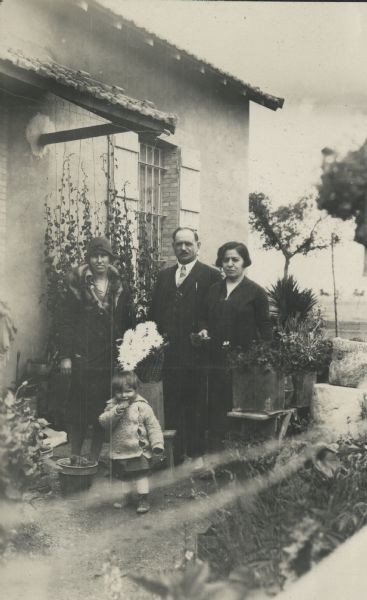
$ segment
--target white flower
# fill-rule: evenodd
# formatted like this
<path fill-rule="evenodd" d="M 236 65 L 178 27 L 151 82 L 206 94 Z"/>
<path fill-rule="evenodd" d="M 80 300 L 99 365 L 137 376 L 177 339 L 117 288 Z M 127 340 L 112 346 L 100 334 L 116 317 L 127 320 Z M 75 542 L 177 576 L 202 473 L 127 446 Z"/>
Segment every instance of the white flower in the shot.
<path fill-rule="evenodd" d="M 124 335 L 123 340 L 119 348 L 118 361 L 122 369 L 131 371 L 135 369 L 139 362 L 140 362 L 149 355 L 149 353 L 155 349 L 160 348 L 164 342 L 162 336 L 158 333 L 156 325 L 153 321 L 138 324 L 135 330 L 131 329 L 126 331 Z"/>

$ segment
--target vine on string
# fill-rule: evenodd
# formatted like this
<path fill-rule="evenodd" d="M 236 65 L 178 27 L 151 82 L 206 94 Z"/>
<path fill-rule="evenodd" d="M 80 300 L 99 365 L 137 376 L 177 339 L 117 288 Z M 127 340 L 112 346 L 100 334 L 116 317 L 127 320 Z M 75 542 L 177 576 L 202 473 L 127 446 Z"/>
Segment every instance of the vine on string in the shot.
<path fill-rule="evenodd" d="M 107 183 L 107 198 L 92 210 L 87 174 L 82 161 L 79 160 L 77 182 L 74 183 L 72 172 L 72 154 L 64 154 L 60 186 L 57 191 L 57 199 L 56 206 L 52 207 L 50 195 L 45 200 L 45 218 L 46 222 L 44 254 L 47 283 L 47 306 L 51 320 L 50 341 L 57 346 L 59 315 L 66 289 L 66 274 L 74 267 L 84 262 L 88 245 L 92 237 L 103 234 L 110 239 L 113 252 L 116 257 L 115 265 L 120 272 L 124 283 L 130 294 L 130 301 L 137 323 L 146 319 L 154 284 L 159 270 L 159 254 L 156 242 L 157 233 L 151 216 L 138 211 L 136 206 L 130 206 L 125 189 L 129 182 L 125 182 L 121 190 L 116 189 L 110 172 L 108 155 L 102 155 L 102 167 Z M 114 164 L 114 169 L 118 168 L 118 164 Z"/>

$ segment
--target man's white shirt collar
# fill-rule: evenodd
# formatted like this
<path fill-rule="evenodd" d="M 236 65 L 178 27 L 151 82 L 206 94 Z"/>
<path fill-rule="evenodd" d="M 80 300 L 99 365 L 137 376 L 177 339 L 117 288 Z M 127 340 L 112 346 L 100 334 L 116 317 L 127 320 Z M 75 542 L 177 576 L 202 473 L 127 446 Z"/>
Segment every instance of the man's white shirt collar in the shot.
<path fill-rule="evenodd" d="M 196 259 L 184 265 L 179 262 L 177 262 L 177 267 L 175 275 L 175 279 L 176 283 L 176 285 L 180 277 L 180 271 L 182 266 L 185 266 L 186 270 L 186 274 L 185 278 L 188 276 L 198 260 L 197 257 Z"/>

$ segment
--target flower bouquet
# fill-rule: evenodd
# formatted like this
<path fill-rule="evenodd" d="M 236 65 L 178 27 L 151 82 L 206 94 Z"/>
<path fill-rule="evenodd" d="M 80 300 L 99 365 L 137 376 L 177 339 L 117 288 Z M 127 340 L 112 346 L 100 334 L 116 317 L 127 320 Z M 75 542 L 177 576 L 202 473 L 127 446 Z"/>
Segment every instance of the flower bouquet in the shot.
<path fill-rule="evenodd" d="M 164 359 L 164 349 L 167 344 L 157 330 L 156 324 L 150 320 L 146 322 L 138 324 L 136 328 L 127 330 L 124 335 L 119 351 L 118 361 L 121 368 L 127 371 L 135 371 L 142 383 L 161 381 L 162 371 Z"/>

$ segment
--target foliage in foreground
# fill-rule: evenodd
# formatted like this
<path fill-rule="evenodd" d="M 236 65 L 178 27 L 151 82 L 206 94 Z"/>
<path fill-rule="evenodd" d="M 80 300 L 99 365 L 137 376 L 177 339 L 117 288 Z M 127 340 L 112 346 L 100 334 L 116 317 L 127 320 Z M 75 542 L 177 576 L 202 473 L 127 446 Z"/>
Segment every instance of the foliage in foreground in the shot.
<path fill-rule="evenodd" d="M 41 426 L 37 418 L 33 416 L 24 398 L 18 398 L 9 391 L 7 395 L 0 403 L 0 498 L 10 500 L 21 499 L 22 494 L 27 488 L 41 473 L 40 466 Z"/>
<path fill-rule="evenodd" d="M 217 513 L 212 525 L 207 532 L 215 542 L 202 558 L 207 560 L 218 577 L 236 577 L 247 590 L 264 588 L 272 593 L 306 572 L 320 560 L 367 523 L 367 453 L 364 439 L 356 440 L 344 439 L 339 441 L 337 453 L 325 451 L 316 463 L 307 462 L 298 472 L 260 493 L 252 503 L 239 501 Z M 297 455 L 304 450 L 306 442 L 292 441 L 280 451 L 257 461 L 247 461 L 245 451 L 240 468 L 236 470 L 238 478 L 258 477 L 266 473 L 276 465 L 285 464 L 292 456 Z"/>

